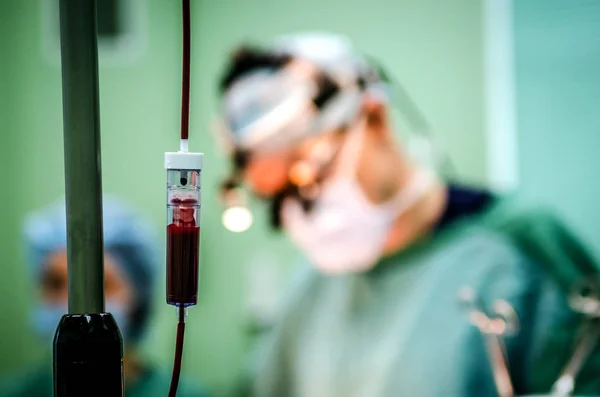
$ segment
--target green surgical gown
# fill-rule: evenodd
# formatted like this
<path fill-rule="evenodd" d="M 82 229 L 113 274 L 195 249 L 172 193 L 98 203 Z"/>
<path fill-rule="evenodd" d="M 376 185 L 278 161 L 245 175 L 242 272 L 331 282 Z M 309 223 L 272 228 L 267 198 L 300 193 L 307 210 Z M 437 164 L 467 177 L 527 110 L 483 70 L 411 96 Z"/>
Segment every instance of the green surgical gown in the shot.
<path fill-rule="evenodd" d="M 520 320 L 520 331 L 505 338 L 511 378 L 517 395 L 548 393 L 573 350 L 573 342 L 583 318 L 570 310 L 566 297 L 572 285 L 586 275 L 596 274 L 596 264 L 571 233 L 547 211 L 520 206 L 513 199 L 501 199 L 483 212 L 456 221 L 401 252 L 385 258 L 370 272 L 343 276 L 325 276 L 307 267 L 306 275 L 294 285 L 280 319 L 266 340 L 253 373 L 255 395 L 261 397 L 440 397 L 497 397 L 496 390 L 484 340 L 458 304 L 458 292 L 465 286 L 476 289 L 489 311 L 495 300 L 505 300 L 514 308 Z M 600 350 L 596 349 L 577 379 L 576 392 L 587 395 L 600 395 Z"/>

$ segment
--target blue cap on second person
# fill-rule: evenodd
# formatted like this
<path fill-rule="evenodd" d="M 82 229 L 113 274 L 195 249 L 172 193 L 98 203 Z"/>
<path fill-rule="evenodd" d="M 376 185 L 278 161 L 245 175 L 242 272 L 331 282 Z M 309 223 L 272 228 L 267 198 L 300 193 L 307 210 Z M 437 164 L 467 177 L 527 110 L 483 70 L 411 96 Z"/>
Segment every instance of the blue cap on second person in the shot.
<path fill-rule="evenodd" d="M 134 340 L 141 335 L 150 310 L 152 295 L 157 269 L 157 244 L 152 225 L 141 216 L 132 208 L 116 197 L 106 194 L 103 198 L 103 231 L 105 251 L 110 253 L 116 260 L 130 283 L 134 287 L 137 305 L 134 309 L 136 323 L 132 325 L 130 340 Z M 65 201 L 61 201 L 28 215 L 25 221 L 24 231 L 29 265 L 33 276 L 37 278 L 41 275 L 45 261 L 49 254 L 66 248 L 66 218 Z"/>

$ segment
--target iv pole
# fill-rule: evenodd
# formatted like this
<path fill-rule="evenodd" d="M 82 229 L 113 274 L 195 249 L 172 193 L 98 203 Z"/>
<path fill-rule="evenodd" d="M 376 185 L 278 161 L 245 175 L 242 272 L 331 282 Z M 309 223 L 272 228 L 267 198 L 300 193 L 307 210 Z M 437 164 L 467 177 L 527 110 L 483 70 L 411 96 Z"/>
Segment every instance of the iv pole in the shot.
<path fill-rule="evenodd" d="M 63 106 L 68 268 L 68 313 L 63 316 L 56 331 L 53 348 L 54 392 L 55 397 L 67 397 L 99 395 L 110 397 L 123 397 L 123 340 L 113 316 L 105 312 L 104 287 L 101 162 L 96 11 L 96 0 L 60 0 L 60 22 Z"/>

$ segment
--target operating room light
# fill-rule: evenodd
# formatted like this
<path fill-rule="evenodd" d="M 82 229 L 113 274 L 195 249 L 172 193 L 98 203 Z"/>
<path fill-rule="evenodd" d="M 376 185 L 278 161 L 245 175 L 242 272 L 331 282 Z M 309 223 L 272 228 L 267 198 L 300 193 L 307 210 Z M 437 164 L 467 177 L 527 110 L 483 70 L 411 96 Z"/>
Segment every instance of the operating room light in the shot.
<path fill-rule="evenodd" d="M 225 228 L 230 231 L 238 233 L 243 232 L 249 229 L 252 224 L 253 220 L 252 214 L 250 210 L 244 206 L 238 205 L 227 208 L 223 213 L 222 218 L 222 222 Z"/>

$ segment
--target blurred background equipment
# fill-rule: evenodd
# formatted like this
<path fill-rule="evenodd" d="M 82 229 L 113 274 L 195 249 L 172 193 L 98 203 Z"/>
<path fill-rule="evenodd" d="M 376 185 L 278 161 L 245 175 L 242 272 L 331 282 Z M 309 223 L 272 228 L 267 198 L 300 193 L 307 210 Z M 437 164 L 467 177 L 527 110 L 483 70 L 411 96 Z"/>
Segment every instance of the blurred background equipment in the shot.
<path fill-rule="evenodd" d="M 97 3 L 97 26 L 98 48 L 102 55 L 100 61 L 101 65 L 120 66 L 137 63 L 147 49 L 148 42 L 147 29 L 147 0 L 104 0 Z M 41 3 L 42 50 L 42 54 L 45 60 L 60 67 L 59 25 L 56 17 L 59 7 L 59 0 L 49 0 Z"/>
<path fill-rule="evenodd" d="M 190 129 L 210 129 L 217 106 L 215 86 L 227 54 L 240 42 L 265 43 L 282 34 L 299 31 L 329 31 L 348 36 L 362 51 L 367 51 L 402 85 L 428 121 L 462 181 L 493 187 L 517 187 L 530 197 L 552 205 L 599 255 L 600 214 L 595 210 L 600 191 L 595 183 L 600 120 L 595 106 L 600 100 L 600 57 L 595 40 L 600 36 L 600 3 L 594 1 L 424 0 L 373 1 L 347 0 L 341 18 L 338 0 L 195 1 L 192 18 L 199 28 L 194 30 L 192 58 L 193 70 Z M 28 309 L 34 306 L 33 283 L 27 275 L 19 230 L 25 215 L 63 193 L 62 111 L 58 35 L 58 8 L 45 0 L 2 0 L 0 4 L 0 163 L 8 171 L 4 185 L 20 192 L 0 195 L 1 207 L 12 209 L 1 213 L 0 252 L 4 264 L 0 268 L 0 374 L 8 374 L 30 366 L 41 354 L 36 336 L 16 331 L 26 329 Z M 172 128 L 179 120 L 180 47 L 175 45 L 180 36 L 179 3 L 159 0 L 116 0 L 114 20 L 99 30 L 116 32 L 120 45 L 108 45 L 100 34 L 99 63 L 104 190 L 124 197 L 149 216 L 164 242 L 164 179 L 148 177 L 162 173 L 155 160 L 168 147 L 178 147 Z M 293 267 L 296 252 L 283 236 L 269 236 L 266 207 L 248 198 L 244 204 L 253 208 L 254 223 L 247 233 L 232 233 L 224 227 L 220 211 L 203 213 L 202 265 L 197 306 L 186 327 L 201 330 L 186 342 L 183 371 L 195 381 L 205 380 L 210 390 L 227 397 L 235 390 L 233 383 L 254 337 L 247 333 L 248 291 L 265 280 L 284 280 Z M 150 333 L 141 346 L 146 358 L 170 366 L 175 336 L 172 310 L 165 305 L 163 293 L 153 296 L 159 310 L 151 319 Z M 210 134 L 202 134 L 195 144 L 207 148 L 205 160 L 212 165 L 203 174 L 203 200 L 208 205 L 218 207 L 220 178 L 229 171 L 229 161 L 220 154 Z M 281 266 L 282 276 L 267 276 L 270 268 L 251 265 L 264 251 Z M 272 292 L 260 297 L 261 305 L 278 304 L 279 294 Z M 36 183 L 22 183 L 22 175 L 29 175 Z M 136 162 L 128 160 L 132 148 L 136 148 Z M 123 178 L 123 170 L 140 179 Z M 256 267 L 261 276 L 247 276 Z"/>
<path fill-rule="evenodd" d="M 599 280 L 595 278 L 593 279 L 585 279 L 573 287 L 569 299 L 569 305 L 574 312 L 583 315 L 583 323 L 581 327 L 579 338 L 576 342 L 573 353 L 569 360 L 566 364 L 559 378 L 553 386 L 553 395 L 560 396 L 570 396 L 574 391 L 578 376 L 587 360 L 598 344 L 598 339 L 600 336 L 600 290 Z"/>
<path fill-rule="evenodd" d="M 459 292 L 459 300 L 461 304 L 467 312 L 469 322 L 479 329 L 484 340 L 492 370 L 499 397 L 514 397 L 514 391 L 507 361 L 506 347 L 504 341 L 505 334 L 513 334 L 518 332 L 518 318 L 515 311 L 509 303 L 503 300 L 497 300 L 493 302 L 493 313 L 488 316 L 485 304 L 478 296 L 476 291 L 469 287 L 463 287 Z"/>
<path fill-rule="evenodd" d="M 479 329 L 486 345 L 499 396 L 504 397 L 514 397 L 514 391 L 510 377 L 506 354 L 506 347 L 503 339 L 505 335 L 513 335 L 519 331 L 519 319 L 511 305 L 503 300 L 497 300 L 492 303 L 493 314 L 490 318 L 486 312 L 485 302 L 480 299 L 473 288 L 466 286 L 459 291 L 459 304 L 466 310 L 469 322 Z M 559 377 L 553 385 L 550 395 L 557 397 L 567 397 L 573 395 L 577 378 L 588 358 L 596 347 L 600 336 L 600 295 L 599 280 L 595 277 L 581 280 L 573 286 L 569 298 L 569 307 L 576 313 L 583 315 L 583 321 L 580 332 L 572 353 Z"/>

